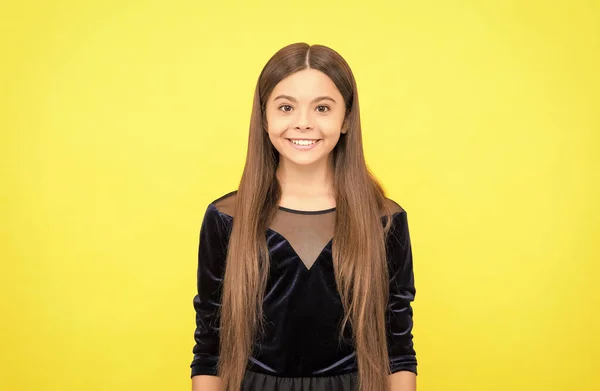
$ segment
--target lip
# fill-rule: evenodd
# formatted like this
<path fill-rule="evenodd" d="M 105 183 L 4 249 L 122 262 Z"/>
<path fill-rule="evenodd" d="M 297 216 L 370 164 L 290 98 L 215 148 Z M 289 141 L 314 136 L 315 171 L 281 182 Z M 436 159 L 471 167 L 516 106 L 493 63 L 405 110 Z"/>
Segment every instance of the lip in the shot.
<path fill-rule="evenodd" d="M 299 150 L 305 151 L 310 150 L 314 148 L 319 145 L 322 141 L 322 139 L 289 139 L 285 138 L 291 146 L 296 149 Z M 316 142 L 312 144 L 307 146 L 303 146 L 294 144 L 291 140 L 316 140 Z"/>

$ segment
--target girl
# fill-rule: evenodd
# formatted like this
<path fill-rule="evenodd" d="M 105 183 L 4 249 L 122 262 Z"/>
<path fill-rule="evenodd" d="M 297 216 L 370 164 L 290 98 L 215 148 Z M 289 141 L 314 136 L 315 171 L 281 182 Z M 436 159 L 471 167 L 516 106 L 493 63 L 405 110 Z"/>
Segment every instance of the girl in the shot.
<path fill-rule="evenodd" d="M 206 209 L 199 237 L 197 294 L 194 298 L 196 321 L 194 356 L 191 367 L 194 391 L 388 391 L 412 391 L 416 389 L 417 361 L 412 339 L 412 302 L 415 296 L 411 246 L 406 211 L 384 194 L 384 190 L 367 168 L 363 152 L 357 87 L 349 66 L 337 52 L 325 46 L 297 43 L 282 48 L 269 60 L 260 74 L 254 95 L 246 162 L 238 189 L 216 198 Z"/>

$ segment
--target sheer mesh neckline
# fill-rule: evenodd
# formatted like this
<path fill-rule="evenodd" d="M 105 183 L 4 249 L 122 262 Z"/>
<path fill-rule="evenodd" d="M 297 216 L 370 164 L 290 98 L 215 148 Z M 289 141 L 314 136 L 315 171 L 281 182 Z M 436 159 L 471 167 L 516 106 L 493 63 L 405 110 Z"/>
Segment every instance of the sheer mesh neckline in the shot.
<path fill-rule="evenodd" d="M 266 238 L 268 244 L 279 251 L 283 249 L 301 261 L 308 271 L 316 261 L 327 253 L 328 246 L 332 244 L 335 229 L 337 208 L 335 207 L 319 210 L 300 210 L 277 205 L 278 209 L 267 226 L 269 234 Z M 235 214 L 237 191 L 233 191 L 222 196 L 213 202 L 218 211 L 233 218 Z M 393 201 L 388 200 L 393 212 L 402 211 L 401 207 Z"/>

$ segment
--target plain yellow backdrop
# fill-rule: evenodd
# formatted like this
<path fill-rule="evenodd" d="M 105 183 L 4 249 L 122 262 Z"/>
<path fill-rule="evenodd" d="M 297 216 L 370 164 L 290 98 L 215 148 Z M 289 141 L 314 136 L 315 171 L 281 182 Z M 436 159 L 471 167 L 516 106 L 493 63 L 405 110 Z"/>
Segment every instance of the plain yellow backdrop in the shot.
<path fill-rule="evenodd" d="M 300 1 L 225 2 L 183 1 L 11 1 L 0 4 L 0 71 L 1 253 L 0 390 L 188 390 L 194 326 L 193 306 L 199 226 L 207 203 L 237 187 L 244 163 L 253 90 L 260 71 L 270 56 L 287 44 L 300 41 L 333 47 L 350 63 L 358 83 L 367 162 L 391 196 L 409 212 L 417 288 L 414 336 L 419 362 L 419 391 L 600 390 L 600 313 L 600 207 L 600 135 L 600 4 L 595 1 Z"/>

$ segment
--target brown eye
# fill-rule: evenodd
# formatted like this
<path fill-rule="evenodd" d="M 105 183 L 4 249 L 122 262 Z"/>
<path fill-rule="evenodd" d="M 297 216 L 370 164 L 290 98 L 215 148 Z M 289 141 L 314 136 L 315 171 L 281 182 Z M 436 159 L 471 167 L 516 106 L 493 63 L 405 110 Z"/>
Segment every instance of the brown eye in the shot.
<path fill-rule="evenodd" d="M 323 112 L 321 113 L 329 111 L 331 109 L 327 106 L 323 105 L 320 106 L 318 106 L 317 109 L 321 108 L 325 108 L 327 110 L 322 111 L 324 110 L 322 110 L 318 112 Z"/>
<path fill-rule="evenodd" d="M 286 107 L 290 108 L 291 111 L 291 106 L 289 105 L 283 105 L 279 107 L 280 111 L 281 109 Z M 282 110 L 285 112 L 290 111 L 288 110 Z"/>

